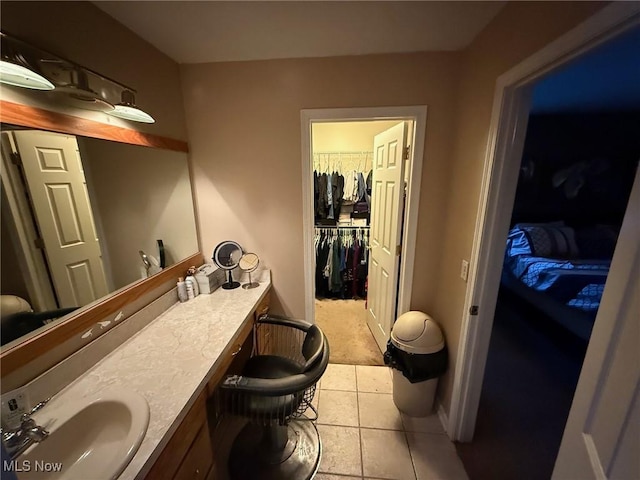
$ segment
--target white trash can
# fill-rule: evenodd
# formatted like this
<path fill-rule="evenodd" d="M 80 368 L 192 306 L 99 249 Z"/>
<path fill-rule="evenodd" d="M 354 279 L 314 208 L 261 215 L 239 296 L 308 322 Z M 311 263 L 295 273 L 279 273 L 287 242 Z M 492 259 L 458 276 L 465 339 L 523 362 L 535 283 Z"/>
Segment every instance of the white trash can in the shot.
<path fill-rule="evenodd" d="M 393 399 L 396 406 L 400 411 L 410 416 L 419 417 L 427 416 L 432 413 L 438 378 L 446 370 L 448 357 L 442 331 L 436 322 L 427 314 L 417 311 L 411 311 L 399 316 L 393 327 L 384 361 L 392 367 L 393 387 Z"/>

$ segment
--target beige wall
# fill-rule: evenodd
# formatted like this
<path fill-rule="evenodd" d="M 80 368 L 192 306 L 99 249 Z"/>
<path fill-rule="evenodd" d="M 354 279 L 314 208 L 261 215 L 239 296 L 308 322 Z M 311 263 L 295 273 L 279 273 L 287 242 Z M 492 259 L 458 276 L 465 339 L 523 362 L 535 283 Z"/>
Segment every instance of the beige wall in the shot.
<path fill-rule="evenodd" d="M 413 307 L 430 311 L 437 282 L 434 272 L 438 269 L 449 171 L 456 84 L 459 77 L 459 54 L 447 52 L 220 63 L 187 65 L 181 67 L 202 247 L 207 257 L 218 242 L 227 239 L 237 240 L 247 250 L 256 252 L 273 272 L 276 306 L 283 313 L 300 317 L 304 315 L 302 184 L 300 109 L 408 105 L 429 105 L 420 204 L 421 214 L 418 230 L 417 268 L 414 277 Z"/>
<path fill-rule="evenodd" d="M 365 176 L 373 167 L 373 149 L 375 136 L 399 123 L 398 119 L 391 121 L 343 122 L 312 123 L 312 134 L 313 170 L 336 169 L 341 172 L 352 170 L 363 172 Z M 351 155 L 331 154 L 336 152 L 343 153 L 355 153 Z M 316 156 L 316 152 L 321 154 Z"/>
<path fill-rule="evenodd" d="M 1 253 L 0 262 L 1 267 L 0 278 L 1 295 L 16 295 L 23 298 L 31 304 L 31 301 L 18 260 L 18 257 L 11 238 L 11 228 L 8 224 L 9 220 L 9 215 L 4 215 L 4 211 L 0 218 L 0 249 Z"/>
<path fill-rule="evenodd" d="M 187 158 L 185 153 L 122 144 L 96 139 L 80 138 L 79 144 L 95 218 L 101 225 L 111 274 L 115 290 L 140 279 L 142 262 L 139 253 L 139 249 L 159 260 L 159 255 L 156 240 L 161 238 L 165 247 L 167 266 L 198 252 L 197 236 Z"/>
<path fill-rule="evenodd" d="M 447 190 L 450 192 L 441 252 L 442 260 L 437 276 L 439 285 L 432 312 L 444 328 L 450 352 L 450 368 L 441 381 L 439 395 L 448 413 L 450 405 L 455 361 L 458 351 L 462 312 L 467 285 L 459 276 L 461 259 L 470 257 L 477 211 L 485 152 L 488 139 L 491 110 L 497 77 L 600 9 L 604 3 L 586 2 L 514 2 L 507 5 L 475 40 L 464 53 L 463 67 L 456 116 L 456 132 L 453 150 L 453 170 Z"/>
<path fill-rule="evenodd" d="M 315 152 L 332 152 L 373 151 L 373 137 L 399 123 L 397 120 L 389 121 L 349 122 L 341 122 L 315 123 L 312 127 L 312 150 Z"/>
<path fill-rule="evenodd" d="M 449 410 L 466 285 L 459 277 L 461 259 L 470 257 L 494 89 L 497 77 L 604 6 L 603 2 L 516 2 L 508 4 L 464 52 L 391 55 L 208 64 L 182 66 L 185 106 L 192 150 L 202 244 L 205 251 L 228 236 L 261 255 L 273 270 L 276 296 L 284 313 L 303 315 L 302 215 L 301 208 L 300 124 L 299 111 L 304 108 L 321 108 L 429 104 L 421 198 L 414 289 L 411 307 L 429 312 L 443 325 L 450 349 L 451 367 L 441 382 L 440 393 L 445 409 Z"/>
<path fill-rule="evenodd" d="M 128 128 L 184 140 L 187 138 L 178 66 L 175 62 L 89 2 L 22 2 L 4 1 L 2 5 L 1 25 L 3 30 L 42 48 L 127 85 L 137 90 L 136 101 L 139 106 L 150 113 L 157 121 L 151 125 L 125 121 L 100 113 L 64 107 L 53 93 L 31 92 L 25 89 L 2 86 L 1 99 L 57 110 L 62 112 Z"/>

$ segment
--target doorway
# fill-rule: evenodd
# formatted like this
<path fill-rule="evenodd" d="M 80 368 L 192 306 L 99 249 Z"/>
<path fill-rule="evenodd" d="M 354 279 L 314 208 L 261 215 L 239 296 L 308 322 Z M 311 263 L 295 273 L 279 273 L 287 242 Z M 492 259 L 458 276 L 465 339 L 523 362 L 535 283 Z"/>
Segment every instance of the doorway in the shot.
<path fill-rule="evenodd" d="M 470 478 L 485 476 L 493 478 L 550 478 L 582 366 L 586 349 L 603 294 L 640 156 L 640 142 L 636 139 L 640 126 L 640 95 L 629 92 L 622 103 L 618 95 L 628 77 L 623 51 L 640 51 L 640 29 L 614 39 L 537 82 L 534 87 L 506 247 L 473 441 L 456 445 Z M 591 70 L 602 66 L 619 81 L 614 85 L 594 85 Z M 504 460 L 498 463 L 492 460 L 499 453 Z M 573 91 L 565 91 L 569 82 Z"/>
<path fill-rule="evenodd" d="M 305 228 L 305 300 L 307 317 L 321 324 L 332 345 L 332 363 L 380 365 L 393 322 L 398 314 L 409 309 L 415 240 L 415 232 L 426 115 L 426 106 L 389 108 L 302 111 L 304 224 Z M 345 201 L 326 203 L 326 180 L 331 174 L 340 187 L 338 198 Z M 391 171 L 395 178 L 386 178 L 385 173 Z M 402 144 L 410 145 L 406 151 Z"/>
<path fill-rule="evenodd" d="M 476 415 L 492 329 L 492 317 L 495 309 L 502 262 L 516 189 L 532 86 L 553 67 L 567 64 L 569 59 L 601 45 L 637 24 L 630 12 L 616 7 L 606 9 L 561 39 L 516 67 L 498 79 L 492 121 L 491 135 L 485 168 L 479 218 L 473 250 L 471 280 L 464 311 L 475 305 L 480 318 L 473 318 L 473 327 L 469 317 L 464 318 L 449 427 L 450 435 L 456 440 L 471 441 L 476 427 Z M 607 311 L 607 315 L 599 315 L 594 327 L 594 335 L 587 350 L 585 363 L 603 351 L 612 356 L 618 339 L 611 334 L 626 317 L 611 313 L 617 309 L 624 313 L 626 304 L 614 295 L 605 293 L 601 309 Z M 589 427 L 583 416 L 578 429 L 582 434 L 575 444 L 580 450 L 592 448 L 587 455 L 575 448 L 570 456 L 567 449 L 557 459 L 556 467 L 560 463 L 565 465 L 578 455 L 585 459 L 592 457 L 592 462 L 579 462 L 580 468 L 595 468 L 593 460 L 607 444 L 589 446 L 589 435 L 581 429 Z M 610 280 L 616 283 L 628 273 L 623 260 L 623 245 L 628 246 L 630 238 L 629 219 L 626 215 L 611 266 Z M 577 404 L 589 405 L 590 397 L 583 397 L 578 401 L 581 383 L 602 386 L 599 370 L 586 371 L 582 370 L 569 418 L 573 415 Z M 611 435 L 624 435 L 624 423 L 619 423 Z M 572 185 L 562 187 L 571 197 L 579 181 Z M 584 395 L 598 396 L 598 391 L 584 387 L 582 391 Z M 601 421 L 606 422 L 607 411 L 602 410 Z M 554 182 L 558 188 L 568 177 L 561 182 L 558 176 Z M 567 442 L 568 422 L 562 442 Z M 596 337 L 599 348 L 590 348 Z M 539 417 L 538 422 L 546 422 L 546 417 Z M 505 452 L 501 452 L 501 459 L 509 455 Z"/>

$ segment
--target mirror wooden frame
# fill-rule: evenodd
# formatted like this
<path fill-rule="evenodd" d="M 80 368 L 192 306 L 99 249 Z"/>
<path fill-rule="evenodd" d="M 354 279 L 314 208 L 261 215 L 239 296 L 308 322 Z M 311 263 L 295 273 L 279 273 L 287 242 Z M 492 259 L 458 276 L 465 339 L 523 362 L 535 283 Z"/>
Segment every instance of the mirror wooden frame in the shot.
<path fill-rule="evenodd" d="M 203 263 L 203 253 L 196 253 L 150 277 L 132 284 L 104 298 L 46 330 L 0 353 L 0 377 L 4 377 L 53 349 L 58 345 L 84 332 L 102 318 L 116 313 L 133 300 L 159 287 L 183 274 L 189 266 Z M 188 153 L 188 144 L 183 141 L 100 123 L 95 121 L 21 104 L 0 100 L 0 123 L 89 137 L 137 145 Z"/>

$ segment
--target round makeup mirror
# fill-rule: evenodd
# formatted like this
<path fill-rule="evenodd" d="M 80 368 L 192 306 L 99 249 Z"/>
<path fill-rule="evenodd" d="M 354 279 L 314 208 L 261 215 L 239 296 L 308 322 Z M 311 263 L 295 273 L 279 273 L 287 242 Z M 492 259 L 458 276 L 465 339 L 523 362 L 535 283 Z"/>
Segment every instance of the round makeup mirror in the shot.
<path fill-rule="evenodd" d="M 245 253 L 241 258 L 239 262 L 239 268 L 244 271 L 248 273 L 249 277 L 249 282 L 242 285 L 243 289 L 248 289 L 255 288 L 259 286 L 259 282 L 252 282 L 251 273 L 255 271 L 258 267 L 259 263 L 259 257 L 254 253 Z"/>
<path fill-rule="evenodd" d="M 234 289 L 239 287 L 240 283 L 233 280 L 232 270 L 237 267 L 243 255 L 243 251 L 241 247 L 238 243 L 231 241 L 224 241 L 217 245 L 214 250 L 212 260 L 221 268 L 228 271 L 228 281 L 222 285 L 222 289 Z"/>

